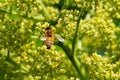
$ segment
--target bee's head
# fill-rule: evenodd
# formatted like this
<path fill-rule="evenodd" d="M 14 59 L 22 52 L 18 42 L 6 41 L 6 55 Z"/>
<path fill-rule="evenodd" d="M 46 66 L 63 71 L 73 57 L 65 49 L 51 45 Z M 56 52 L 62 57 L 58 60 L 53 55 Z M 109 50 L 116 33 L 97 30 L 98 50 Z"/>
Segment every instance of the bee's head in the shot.
<path fill-rule="evenodd" d="M 44 30 L 52 30 L 50 29 L 52 28 L 48 27 Z"/>
<path fill-rule="evenodd" d="M 45 30 L 45 34 L 49 37 L 53 36 L 52 35 L 52 31 L 50 27 L 47 27 Z"/>

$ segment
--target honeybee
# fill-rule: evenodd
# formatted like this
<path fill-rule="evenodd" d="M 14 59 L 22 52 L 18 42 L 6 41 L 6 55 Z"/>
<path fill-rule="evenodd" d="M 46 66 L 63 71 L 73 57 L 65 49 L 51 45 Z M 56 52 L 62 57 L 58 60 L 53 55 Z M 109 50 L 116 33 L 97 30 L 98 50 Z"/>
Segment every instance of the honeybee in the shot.
<path fill-rule="evenodd" d="M 64 39 L 58 35 L 56 34 L 54 34 L 54 33 L 50 27 L 47 27 L 45 30 L 45 37 L 42 37 L 41 40 L 44 41 L 45 41 L 45 45 L 47 46 L 47 49 L 50 49 L 52 44 L 54 43 L 54 39 L 57 38 L 60 42 L 64 42 Z"/>

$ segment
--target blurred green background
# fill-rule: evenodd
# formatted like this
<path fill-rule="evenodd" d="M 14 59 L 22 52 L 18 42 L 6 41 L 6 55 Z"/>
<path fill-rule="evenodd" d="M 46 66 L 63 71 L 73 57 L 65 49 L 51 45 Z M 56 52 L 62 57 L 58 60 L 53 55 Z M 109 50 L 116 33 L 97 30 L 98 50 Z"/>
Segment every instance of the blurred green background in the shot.
<path fill-rule="evenodd" d="M 120 39 L 120 0 L 0 0 L 0 80 L 119 80 L 120 78 Z M 55 38 L 54 44 L 51 47 L 51 49 L 46 49 L 45 42 L 40 40 L 41 37 L 44 36 L 45 28 L 50 26 L 54 33 L 59 35 L 66 40 L 62 43 Z"/>

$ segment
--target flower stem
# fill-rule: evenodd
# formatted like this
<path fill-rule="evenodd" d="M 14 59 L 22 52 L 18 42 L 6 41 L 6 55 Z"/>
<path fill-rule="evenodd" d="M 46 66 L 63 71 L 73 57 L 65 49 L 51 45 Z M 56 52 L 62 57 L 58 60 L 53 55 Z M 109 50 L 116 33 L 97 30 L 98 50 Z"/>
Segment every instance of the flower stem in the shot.
<path fill-rule="evenodd" d="M 86 78 L 82 73 L 80 69 L 80 68 L 77 58 L 76 59 L 75 55 L 74 51 L 75 53 L 75 48 L 77 37 L 78 30 L 80 22 L 81 16 L 82 16 L 84 7 L 83 7 L 80 12 L 78 16 L 78 20 L 77 21 L 75 33 L 72 43 L 72 50 L 70 55 L 72 56 L 69 58 L 71 61 L 76 70 L 80 76 L 81 79 L 84 80 L 88 80 Z"/>

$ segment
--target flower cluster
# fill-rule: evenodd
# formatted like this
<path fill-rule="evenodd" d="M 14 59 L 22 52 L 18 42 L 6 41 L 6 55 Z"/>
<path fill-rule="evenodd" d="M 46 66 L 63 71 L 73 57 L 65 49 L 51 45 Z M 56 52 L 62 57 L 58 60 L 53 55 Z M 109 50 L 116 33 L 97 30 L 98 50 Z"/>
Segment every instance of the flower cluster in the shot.
<path fill-rule="evenodd" d="M 110 58 L 105 57 L 101 57 L 103 56 L 96 54 L 98 53 L 93 53 L 91 57 L 87 57 L 85 63 L 86 64 L 90 67 L 88 67 L 89 73 L 89 78 L 92 79 L 119 79 L 120 78 L 119 73 L 120 73 L 119 68 L 120 64 L 119 61 L 115 63 L 111 63 L 109 59 Z"/>
<path fill-rule="evenodd" d="M 120 79 L 120 69 L 119 71 L 120 63 L 120 33 L 120 11 L 119 13 L 120 8 L 118 7 L 120 4 L 119 0 L 99 0 L 101 1 L 95 0 L 39 0 L 1 0 L 0 3 L 0 70 L 1 68 L 0 75 L 0 79 L 4 79 L 9 80 L 14 79 L 18 79 L 25 80 L 23 79 L 32 80 L 61 80 L 59 79 L 68 80 L 78 80 L 82 80 L 82 78 L 92 80 L 98 79 L 102 80 L 105 79 L 109 80 Z M 44 36 L 45 28 L 47 27 L 51 27 L 55 34 L 58 34 L 64 38 L 65 42 L 63 44 L 56 41 L 55 44 L 51 45 L 51 49 L 46 49 L 46 46 L 43 41 L 40 40 L 41 37 Z M 80 16 L 80 23 L 77 27 L 79 17 L 78 16 L 83 8 L 83 12 Z M 74 40 L 75 30 L 77 32 L 77 36 Z M 78 33 L 76 28 L 76 27 L 78 28 Z M 71 54 L 72 51 L 75 54 Z M 78 69 L 80 71 L 74 71 Z M 77 44 L 78 45 L 74 45 L 74 43 Z"/>

